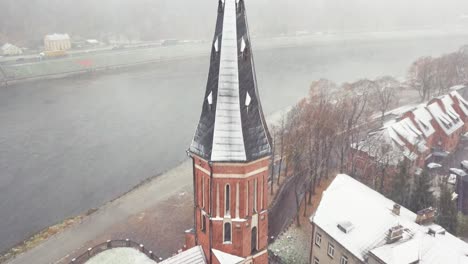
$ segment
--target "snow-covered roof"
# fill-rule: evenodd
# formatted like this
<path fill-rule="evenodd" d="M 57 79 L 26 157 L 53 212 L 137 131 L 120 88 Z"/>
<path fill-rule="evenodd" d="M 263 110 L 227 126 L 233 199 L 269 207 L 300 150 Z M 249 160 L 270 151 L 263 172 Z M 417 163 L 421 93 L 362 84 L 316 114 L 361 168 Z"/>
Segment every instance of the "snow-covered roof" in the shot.
<path fill-rule="evenodd" d="M 464 170 L 456 168 L 450 168 L 449 171 L 459 176 L 464 177 L 468 175 Z"/>
<path fill-rule="evenodd" d="M 423 133 L 426 138 L 432 135 L 435 131 L 434 127 L 432 126 L 431 121 L 433 119 L 430 113 L 425 106 L 426 105 L 420 105 L 416 108 L 412 112 L 414 116 L 414 121 L 418 124 L 419 130 Z"/>
<path fill-rule="evenodd" d="M 381 162 L 387 162 L 391 165 L 396 165 L 404 159 L 414 160 L 418 157 L 418 153 L 421 153 L 429 149 L 428 148 L 422 132 L 418 129 L 409 117 L 399 121 L 393 120 L 388 121 L 380 130 L 370 133 L 367 139 L 358 144 L 358 150 L 365 152 L 370 156 L 376 158 Z M 415 149 L 409 149 L 405 141 L 414 146 L 415 146 Z"/>
<path fill-rule="evenodd" d="M 209 161 L 226 162 L 243 162 L 256 160 L 271 155 L 271 140 L 265 120 L 258 94 L 256 76 L 246 15 L 244 2 L 235 0 L 225 0 L 219 2 L 219 9 L 215 35 L 213 41 L 209 74 L 201 117 L 189 151 Z"/>
<path fill-rule="evenodd" d="M 235 0 L 226 0 L 224 7 L 223 32 L 221 43 L 219 79 L 218 80 L 218 98 L 213 140 L 212 161 L 246 161 L 246 155 L 241 120 L 239 84 L 237 35 L 236 6 Z"/>
<path fill-rule="evenodd" d="M 434 169 L 441 168 L 442 166 L 441 164 L 435 163 L 430 163 L 426 166 L 430 169 Z"/>
<path fill-rule="evenodd" d="M 443 233 L 439 231 L 434 235 L 427 234 L 429 230 L 444 230 L 439 226 L 434 224 L 423 226 L 415 223 L 416 214 L 403 207 L 400 207 L 400 215 L 392 213 L 394 202 L 349 176 L 341 174 L 337 176 L 324 193 L 317 210 L 310 220 L 355 256 L 362 261 L 371 253 L 388 264 L 410 263 L 414 259 L 419 260 L 419 264 L 446 263 L 468 263 L 468 245 L 448 232 Z M 386 243 L 389 229 L 402 225 L 403 234 L 401 239 L 391 244 Z M 338 224 L 344 222 L 350 222 L 354 227 L 350 232 L 345 233 L 338 228 Z"/>
<path fill-rule="evenodd" d="M 157 263 L 146 256 L 146 255 L 138 250 L 131 248 L 114 248 L 102 252 L 93 257 L 86 262 L 86 264 L 154 264 Z"/>
<path fill-rule="evenodd" d="M 244 258 L 233 255 L 220 251 L 221 250 L 212 249 L 212 251 L 219 262 L 221 264 L 235 264 L 242 263 L 244 260 Z"/>
<path fill-rule="evenodd" d="M 67 34 L 63 34 L 53 33 L 55 34 L 46 35 L 45 38 L 47 40 L 69 40 L 70 38 L 71 37 Z"/>
<path fill-rule="evenodd" d="M 450 95 L 458 100 L 458 105 L 461 109 L 465 115 L 466 116 L 468 116 L 468 102 L 456 91 L 452 91 L 450 94 Z"/>
<path fill-rule="evenodd" d="M 445 134 L 449 136 L 462 127 L 464 123 L 460 114 L 465 118 L 468 114 L 468 102 L 459 94 L 457 90 L 453 89 L 449 94 L 441 96 L 436 99 L 429 102 L 418 105 L 413 105 L 403 106 L 388 112 L 387 115 L 395 115 L 395 117 L 387 121 L 382 128 L 368 134 L 368 137 L 364 142 L 351 146 L 367 153 L 372 157 L 380 157 L 379 152 L 382 148 L 379 144 L 386 148 L 391 147 L 393 161 L 391 164 L 396 165 L 401 159 L 401 155 L 413 161 L 421 154 L 426 152 L 431 146 L 427 145 L 428 138 L 433 135 L 436 131 L 432 121 L 435 120 L 439 125 Z M 459 107 L 463 113 L 459 112 L 455 108 L 455 104 Z M 400 151 L 400 156 L 396 153 Z"/>
<path fill-rule="evenodd" d="M 449 90 L 456 91 L 457 91 L 466 87 L 465 85 L 454 85 L 456 86 L 451 86 L 453 87 L 449 88 Z"/>
<path fill-rule="evenodd" d="M 162 264 L 206 264 L 206 262 L 203 250 L 201 246 L 196 246 L 180 253 L 159 263 Z"/>
<path fill-rule="evenodd" d="M 427 107 L 430 112 L 436 121 L 442 129 L 446 135 L 450 135 L 456 131 L 464 125 L 463 121 L 461 120 L 459 116 L 453 108 L 453 102 L 449 95 L 446 95 L 438 99 L 444 104 L 445 112 L 441 107 L 437 101 L 430 103 Z"/>

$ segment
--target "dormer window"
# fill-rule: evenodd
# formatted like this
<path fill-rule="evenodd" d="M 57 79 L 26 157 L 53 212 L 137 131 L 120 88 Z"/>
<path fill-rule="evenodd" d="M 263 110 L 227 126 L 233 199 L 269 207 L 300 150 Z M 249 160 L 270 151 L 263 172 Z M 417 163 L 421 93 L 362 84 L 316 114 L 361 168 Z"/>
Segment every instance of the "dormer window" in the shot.
<path fill-rule="evenodd" d="M 240 52 L 242 57 L 245 57 L 246 56 L 246 52 L 247 44 L 243 36 L 241 39 L 240 48 Z"/>
<path fill-rule="evenodd" d="M 211 111 L 213 100 L 212 91 L 211 91 L 207 98 L 207 101 L 209 106 L 209 110 Z"/>
<path fill-rule="evenodd" d="M 252 99 L 251 98 L 248 92 L 246 94 L 245 106 L 247 107 L 247 112 L 249 111 L 249 107 Z"/>
<path fill-rule="evenodd" d="M 216 53 L 220 52 L 219 51 L 219 40 L 218 42 L 219 37 L 216 37 L 215 41 L 213 45 Z"/>

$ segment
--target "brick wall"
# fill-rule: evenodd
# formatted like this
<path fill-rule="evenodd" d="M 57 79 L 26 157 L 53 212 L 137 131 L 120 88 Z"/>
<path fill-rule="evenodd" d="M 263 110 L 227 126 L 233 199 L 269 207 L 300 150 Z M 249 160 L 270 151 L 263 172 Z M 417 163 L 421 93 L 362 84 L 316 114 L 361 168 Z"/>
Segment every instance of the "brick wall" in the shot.
<path fill-rule="evenodd" d="M 208 260 L 210 259 L 210 231 L 212 235 L 211 247 L 227 253 L 243 257 L 252 256 L 252 231 L 256 234 L 257 244 L 256 248 L 258 252 L 266 249 L 268 244 L 268 216 L 267 212 L 268 200 L 268 179 L 270 158 L 266 158 L 250 163 L 210 163 L 198 157 L 194 157 L 195 167 L 196 216 L 196 230 L 198 242 L 203 248 Z M 225 241 L 225 224 L 231 225 L 231 241 Z M 202 214 L 206 215 L 205 231 L 202 231 Z"/>

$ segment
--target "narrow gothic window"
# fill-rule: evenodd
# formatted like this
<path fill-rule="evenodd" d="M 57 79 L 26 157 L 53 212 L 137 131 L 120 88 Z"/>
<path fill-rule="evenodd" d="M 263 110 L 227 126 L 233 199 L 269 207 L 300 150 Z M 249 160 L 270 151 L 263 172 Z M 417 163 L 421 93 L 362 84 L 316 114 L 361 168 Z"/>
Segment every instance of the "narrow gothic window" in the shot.
<path fill-rule="evenodd" d="M 246 187 L 246 192 L 245 190 L 246 196 L 246 216 L 250 215 L 249 214 L 249 183 L 247 180 Z"/>
<path fill-rule="evenodd" d="M 206 177 L 202 176 L 202 208 L 205 208 L 205 178 Z"/>
<path fill-rule="evenodd" d="M 257 250 L 257 227 L 253 227 L 255 228 L 252 228 L 251 239 L 251 253 L 254 254 Z"/>
<path fill-rule="evenodd" d="M 228 183 L 225 188 L 225 215 L 230 215 L 230 186 Z"/>
<path fill-rule="evenodd" d="M 255 214 L 257 211 L 257 205 L 258 201 L 257 196 L 257 179 L 255 179 L 254 182 L 254 188 L 253 193 L 254 191 L 253 206 L 253 210 Z"/>
<path fill-rule="evenodd" d="M 202 212 L 201 225 L 201 229 L 204 233 L 206 229 L 206 214 L 205 216 Z"/>
<path fill-rule="evenodd" d="M 224 242 L 231 242 L 231 224 L 229 223 L 225 223 L 224 226 Z"/>

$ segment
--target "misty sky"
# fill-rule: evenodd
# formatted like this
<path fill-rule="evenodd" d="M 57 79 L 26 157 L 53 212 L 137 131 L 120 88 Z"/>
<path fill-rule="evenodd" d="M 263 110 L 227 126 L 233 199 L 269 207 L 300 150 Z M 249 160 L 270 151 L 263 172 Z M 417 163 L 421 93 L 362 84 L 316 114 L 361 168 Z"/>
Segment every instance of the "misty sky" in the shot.
<path fill-rule="evenodd" d="M 192 38 L 210 38 L 213 31 L 216 12 L 217 0 L 44 0 L 0 0 L 0 41 L 40 41 L 45 33 L 64 32 L 89 38 L 99 38 L 105 35 L 122 33 L 137 39 Z M 261 35 L 275 35 L 283 33 L 293 33 L 298 30 L 335 32 L 358 31 L 379 31 L 454 27 L 456 25 L 468 25 L 468 18 L 463 18 L 463 15 L 468 16 L 468 0 L 462 0 L 261 0 L 245 0 L 247 6 L 252 34 Z"/>

